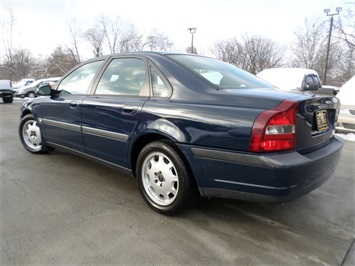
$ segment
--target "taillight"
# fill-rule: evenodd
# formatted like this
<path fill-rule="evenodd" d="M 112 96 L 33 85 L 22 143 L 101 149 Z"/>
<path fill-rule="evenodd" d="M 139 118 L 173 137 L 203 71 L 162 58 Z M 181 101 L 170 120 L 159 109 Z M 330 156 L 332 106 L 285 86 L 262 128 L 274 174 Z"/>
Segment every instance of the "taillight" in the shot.
<path fill-rule="evenodd" d="M 258 116 L 255 121 L 252 130 L 249 148 L 251 152 L 268 152 L 292 150 L 296 148 L 296 116 L 298 107 L 298 103 L 290 100 L 285 100 L 274 109 L 265 111 Z"/>

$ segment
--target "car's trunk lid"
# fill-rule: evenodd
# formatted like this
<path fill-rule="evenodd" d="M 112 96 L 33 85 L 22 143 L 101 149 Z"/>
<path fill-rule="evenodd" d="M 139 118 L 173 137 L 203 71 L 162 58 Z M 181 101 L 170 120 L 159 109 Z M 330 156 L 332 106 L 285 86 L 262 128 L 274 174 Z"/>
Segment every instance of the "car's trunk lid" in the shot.
<path fill-rule="evenodd" d="M 340 104 L 337 98 L 329 96 L 329 97 L 322 95 L 313 95 L 312 98 L 304 99 L 298 101 L 297 127 L 296 131 L 297 137 L 297 150 L 301 153 L 307 153 L 320 147 L 327 144 L 328 140 L 333 136 L 335 125 L 339 110 Z"/>

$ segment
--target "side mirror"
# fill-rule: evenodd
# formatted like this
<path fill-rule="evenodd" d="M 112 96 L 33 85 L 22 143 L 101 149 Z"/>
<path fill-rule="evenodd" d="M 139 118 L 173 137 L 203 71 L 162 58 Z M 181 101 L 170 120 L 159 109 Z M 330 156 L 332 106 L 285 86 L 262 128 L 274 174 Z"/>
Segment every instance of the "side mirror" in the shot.
<path fill-rule="evenodd" d="M 55 98 L 59 96 L 60 92 L 59 94 L 59 91 L 56 90 L 49 86 L 50 88 L 50 94 L 51 98 Z"/>
<path fill-rule="evenodd" d="M 36 95 L 39 96 L 50 96 L 51 94 L 51 87 L 49 85 L 45 85 L 40 87 L 39 87 L 36 92 Z"/>

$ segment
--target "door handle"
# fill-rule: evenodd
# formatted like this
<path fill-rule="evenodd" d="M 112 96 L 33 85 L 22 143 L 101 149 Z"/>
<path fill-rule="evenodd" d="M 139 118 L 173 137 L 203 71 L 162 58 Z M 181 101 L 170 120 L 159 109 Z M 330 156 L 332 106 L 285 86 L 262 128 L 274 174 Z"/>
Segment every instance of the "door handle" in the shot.
<path fill-rule="evenodd" d="M 122 113 L 124 114 L 131 115 L 135 114 L 137 112 L 138 108 L 137 106 L 129 105 L 124 105 L 122 109 Z"/>
<path fill-rule="evenodd" d="M 77 101 L 74 101 L 70 102 L 70 108 L 73 109 L 77 108 L 80 104 L 81 103 Z"/>

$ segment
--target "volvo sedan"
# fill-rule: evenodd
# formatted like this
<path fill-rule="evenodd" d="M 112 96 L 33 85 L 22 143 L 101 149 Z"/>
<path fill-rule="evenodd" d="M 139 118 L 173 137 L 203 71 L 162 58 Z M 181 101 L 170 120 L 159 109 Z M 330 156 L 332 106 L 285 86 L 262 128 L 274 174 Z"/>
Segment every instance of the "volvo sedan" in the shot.
<path fill-rule="evenodd" d="M 340 104 L 336 97 L 280 91 L 256 77 L 236 67 L 215 59 L 191 54 L 147 52 L 136 52 L 110 55 L 93 59 L 79 65 L 70 71 L 57 83 L 48 96 L 31 99 L 23 104 L 19 129 L 20 138 L 25 148 L 34 154 L 62 149 L 117 168 L 129 173 L 137 179 L 138 187 L 144 200 L 153 209 L 168 216 L 194 204 L 199 197 L 220 197 L 274 203 L 295 199 L 315 189 L 332 176 L 339 159 L 343 144 L 334 134 L 334 127 L 338 116 Z"/>

